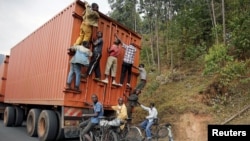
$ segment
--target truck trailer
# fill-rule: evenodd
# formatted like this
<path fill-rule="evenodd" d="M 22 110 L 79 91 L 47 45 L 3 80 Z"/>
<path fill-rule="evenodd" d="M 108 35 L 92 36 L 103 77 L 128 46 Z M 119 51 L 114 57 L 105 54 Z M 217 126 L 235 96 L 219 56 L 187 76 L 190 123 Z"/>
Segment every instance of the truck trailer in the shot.
<path fill-rule="evenodd" d="M 111 108 L 112 105 L 116 105 L 118 97 L 123 97 L 128 104 L 127 98 L 131 92 L 132 88 L 136 86 L 139 71 L 133 67 L 130 88 L 125 85 L 120 87 L 112 85 L 111 83 L 106 84 L 99 81 L 93 80 L 94 74 L 90 75 L 86 80 L 82 81 L 80 85 L 81 93 L 64 92 L 68 73 L 70 68 L 70 60 L 72 56 L 68 54 L 68 48 L 73 45 L 80 33 L 80 27 L 82 20 L 82 13 L 85 9 L 84 2 L 76 0 L 47 22 L 17 44 L 10 50 L 10 55 L 5 57 L 5 61 L 1 64 L 0 69 L 1 80 L 0 103 L 1 108 L 0 111 L 3 115 L 5 126 L 17 127 L 22 125 L 25 120 L 26 124 L 27 134 L 32 137 L 38 136 L 39 140 L 45 141 L 48 140 L 60 140 L 64 138 L 74 138 L 79 136 L 79 130 L 78 126 L 82 119 L 82 114 L 93 112 L 93 109 L 85 102 L 91 102 L 91 94 L 97 94 L 99 101 L 103 104 L 106 116 L 114 113 Z M 102 57 L 100 61 L 100 66 L 103 80 L 104 78 L 104 72 L 108 54 L 107 50 L 113 43 L 116 39 L 116 35 L 126 44 L 134 43 L 137 49 L 133 66 L 138 66 L 141 47 L 141 36 L 128 28 L 100 12 L 99 11 L 100 18 L 99 20 L 98 31 L 103 32 L 103 37 L 104 43 L 102 51 Z M 125 49 L 118 57 L 118 62 L 116 82 L 119 82 L 120 75 L 126 75 L 121 73 L 121 68 Z M 93 31 L 92 37 L 95 37 L 97 31 Z M 82 73 L 86 72 L 86 68 L 82 68 Z M 108 82 L 112 82 L 110 77 Z"/>

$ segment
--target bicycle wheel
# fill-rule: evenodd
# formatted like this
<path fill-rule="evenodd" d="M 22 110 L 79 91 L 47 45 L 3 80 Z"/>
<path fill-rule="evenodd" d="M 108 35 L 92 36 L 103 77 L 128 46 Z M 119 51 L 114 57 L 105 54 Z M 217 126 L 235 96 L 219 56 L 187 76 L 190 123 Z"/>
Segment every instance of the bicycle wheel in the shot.
<path fill-rule="evenodd" d="M 150 140 L 154 141 L 158 141 L 158 137 L 159 139 L 158 134 L 158 130 L 157 125 L 152 125 L 151 127 L 151 131 L 152 139 Z"/>
<path fill-rule="evenodd" d="M 158 132 L 157 133 L 158 138 L 160 139 L 164 139 L 164 141 L 169 141 L 169 135 L 170 137 L 169 132 L 168 126 L 167 128 L 165 125 L 161 125 L 159 128 Z"/>
<path fill-rule="evenodd" d="M 118 141 L 118 140 L 117 136 L 115 132 L 111 130 L 112 131 L 110 131 L 105 135 L 104 136 L 103 140 L 101 141 Z"/>
<path fill-rule="evenodd" d="M 79 136 L 80 140 L 81 141 L 88 141 L 85 136 L 80 134 Z"/>
<path fill-rule="evenodd" d="M 118 135 L 118 140 L 121 141 L 125 141 L 125 139 L 129 131 L 129 127 L 127 126 L 124 127 L 124 128 L 120 130 L 121 131 L 117 133 Z"/>
<path fill-rule="evenodd" d="M 86 141 L 86 139 L 85 138 L 83 134 L 82 136 L 82 130 L 84 129 L 80 129 L 79 138 L 80 141 Z"/>
<path fill-rule="evenodd" d="M 129 129 L 129 130 L 125 138 L 125 141 L 142 141 L 144 139 L 141 131 L 138 127 L 134 126 L 131 126 Z"/>
<path fill-rule="evenodd" d="M 91 130 L 90 134 L 92 141 L 101 141 L 101 131 L 98 129 L 96 129 L 92 131 Z"/>

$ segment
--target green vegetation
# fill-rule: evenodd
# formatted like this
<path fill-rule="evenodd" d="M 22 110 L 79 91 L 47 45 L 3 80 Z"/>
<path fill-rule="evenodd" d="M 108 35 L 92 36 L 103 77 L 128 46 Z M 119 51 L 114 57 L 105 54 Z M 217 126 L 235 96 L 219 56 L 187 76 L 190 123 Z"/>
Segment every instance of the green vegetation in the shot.
<path fill-rule="evenodd" d="M 145 63 L 148 73 L 148 82 L 140 97 L 140 102 L 144 103 L 155 102 L 159 110 L 160 115 L 164 120 L 172 122 L 176 121 L 179 114 L 190 112 L 197 114 L 208 114 L 212 116 L 215 122 L 220 123 L 250 103 L 250 27 L 250 4 L 249 0 L 131 0 L 109 0 L 113 11 L 110 16 L 139 33 L 143 36 L 141 55 L 141 62 Z M 142 110 L 138 108 L 134 116 L 143 118 Z M 237 123 L 245 123 L 250 121 L 244 119 Z"/>

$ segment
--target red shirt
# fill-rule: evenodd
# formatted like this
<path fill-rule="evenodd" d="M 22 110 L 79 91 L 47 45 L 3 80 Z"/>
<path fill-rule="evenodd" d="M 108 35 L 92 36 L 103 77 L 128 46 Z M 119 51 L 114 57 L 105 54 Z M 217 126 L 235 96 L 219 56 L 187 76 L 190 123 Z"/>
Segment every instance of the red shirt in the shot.
<path fill-rule="evenodd" d="M 112 56 L 117 57 L 120 53 L 120 49 L 117 45 L 113 44 L 110 49 L 110 56 Z"/>

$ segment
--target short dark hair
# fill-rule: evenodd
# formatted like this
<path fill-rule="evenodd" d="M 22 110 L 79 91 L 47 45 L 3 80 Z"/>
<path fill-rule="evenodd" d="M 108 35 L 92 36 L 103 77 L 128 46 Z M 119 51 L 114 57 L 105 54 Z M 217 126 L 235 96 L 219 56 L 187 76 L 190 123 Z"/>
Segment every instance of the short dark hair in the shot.
<path fill-rule="evenodd" d="M 119 39 L 115 39 L 114 43 L 117 45 L 121 44 L 121 41 Z"/>
<path fill-rule="evenodd" d="M 156 105 L 154 103 L 150 103 L 150 106 L 154 107 Z"/>
<path fill-rule="evenodd" d="M 98 98 L 96 94 L 95 93 L 90 96 L 93 98 Z"/>
<path fill-rule="evenodd" d="M 92 3 L 91 7 L 93 8 L 91 9 L 96 8 L 98 10 L 99 7 L 97 3 Z"/>
<path fill-rule="evenodd" d="M 144 64 L 139 64 L 139 68 L 140 66 L 144 68 Z"/>
<path fill-rule="evenodd" d="M 84 47 L 89 48 L 89 42 L 87 41 L 83 41 L 82 44 Z"/>
<path fill-rule="evenodd" d="M 123 99 L 124 98 L 120 97 L 118 99 L 119 102 L 120 100 L 123 101 Z"/>

